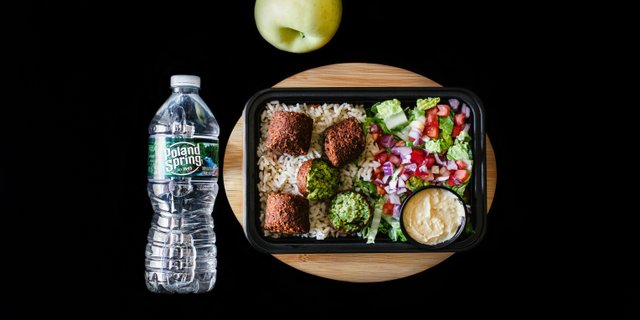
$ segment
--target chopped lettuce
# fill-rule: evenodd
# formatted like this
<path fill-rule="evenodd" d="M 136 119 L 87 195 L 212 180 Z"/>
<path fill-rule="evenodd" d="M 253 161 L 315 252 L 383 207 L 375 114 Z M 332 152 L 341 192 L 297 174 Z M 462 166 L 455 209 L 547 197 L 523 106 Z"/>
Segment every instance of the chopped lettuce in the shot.
<path fill-rule="evenodd" d="M 394 135 L 400 139 L 406 141 L 410 140 L 409 139 L 409 134 L 411 130 L 411 126 L 407 126 L 402 129 L 402 130 L 394 132 Z"/>
<path fill-rule="evenodd" d="M 407 240 L 406 236 L 403 233 L 400 226 L 400 222 L 389 215 L 382 215 L 383 221 L 382 219 L 382 224 L 387 224 L 386 228 L 381 228 L 377 231 L 382 232 L 383 229 L 392 241 L 396 242 L 397 241 L 406 242 Z"/>
<path fill-rule="evenodd" d="M 426 141 L 425 144 L 425 149 L 430 153 L 443 153 L 447 151 L 453 144 L 453 140 L 450 135 L 444 135 L 436 139 L 431 139 Z"/>
<path fill-rule="evenodd" d="M 440 98 L 438 97 L 434 98 L 432 97 L 428 97 L 430 98 L 422 99 L 417 99 L 416 104 L 418 109 L 422 111 L 424 111 L 430 109 L 434 107 L 440 102 Z"/>
<path fill-rule="evenodd" d="M 460 185 L 454 186 L 449 186 L 450 189 L 455 192 L 459 195 L 464 198 L 464 193 L 466 188 L 468 184 L 468 179 L 467 182 L 464 183 Z M 466 202 L 466 199 L 465 200 Z"/>
<path fill-rule="evenodd" d="M 374 103 L 370 109 L 371 113 L 375 115 L 376 114 L 378 113 L 377 107 L 383 102 L 376 102 L 375 105 Z"/>
<path fill-rule="evenodd" d="M 396 99 L 390 99 L 374 105 L 377 118 L 383 120 L 384 123 L 389 130 L 398 130 L 402 128 L 407 125 L 408 121 L 406 115 L 401 107 L 400 101 Z"/>
<path fill-rule="evenodd" d="M 400 101 L 396 99 L 391 99 L 393 100 L 388 100 L 381 102 L 378 104 L 376 106 L 377 113 L 379 117 L 383 118 L 383 119 L 391 116 L 396 113 L 403 112 Z"/>
<path fill-rule="evenodd" d="M 376 193 L 376 186 L 372 182 L 359 179 L 355 181 L 354 186 L 356 190 L 371 198 L 377 198 L 378 196 Z"/>
<path fill-rule="evenodd" d="M 411 109 L 410 113 L 409 111 L 410 116 L 409 120 L 410 122 L 415 120 L 422 116 L 425 116 L 425 112 L 416 107 L 416 108 Z"/>
<path fill-rule="evenodd" d="M 468 142 L 471 141 L 471 137 L 467 131 L 461 131 L 459 135 L 456 137 L 456 141 L 464 142 Z"/>
<path fill-rule="evenodd" d="M 429 181 L 424 180 L 420 178 L 417 176 L 412 176 L 407 180 L 406 184 L 406 188 L 413 192 L 416 190 L 429 185 Z"/>
<path fill-rule="evenodd" d="M 446 152 L 454 143 L 453 139 L 452 139 L 451 135 L 443 135 L 438 139 L 442 141 L 441 142 L 442 152 Z"/>
<path fill-rule="evenodd" d="M 438 117 L 440 133 L 442 135 L 451 135 L 454 125 L 454 117 L 450 114 L 449 116 L 443 117 Z"/>
<path fill-rule="evenodd" d="M 472 160 L 472 154 L 468 142 L 460 142 L 460 140 L 456 140 L 453 146 L 450 147 L 447 153 L 447 158 L 450 160 Z"/>
<path fill-rule="evenodd" d="M 367 244 L 371 244 L 375 243 L 375 238 L 378 232 L 381 220 L 382 212 L 383 210 L 384 200 L 381 198 L 375 202 L 374 210 L 374 214 L 370 226 L 364 230 L 363 228 L 363 237 L 367 237 Z"/>
<path fill-rule="evenodd" d="M 439 139 L 430 139 L 425 142 L 425 147 L 426 151 L 432 154 L 435 153 L 441 153 L 441 145 L 438 140 Z"/>

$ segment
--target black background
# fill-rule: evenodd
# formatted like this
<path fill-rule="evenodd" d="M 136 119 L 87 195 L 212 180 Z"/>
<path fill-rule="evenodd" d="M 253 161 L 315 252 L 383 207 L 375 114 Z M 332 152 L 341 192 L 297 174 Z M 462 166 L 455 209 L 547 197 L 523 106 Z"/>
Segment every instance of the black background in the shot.
<path fill-rule="evenodd" d="M 232 305 L 237 301 L 266 314 L 278 314 L 295 309 L 334 313 L 337 305 L 356 315 L 379 312 L 402 312 L 396 307 L 454 308 L 452 312 L 515 315 L 508 309 L 545 314 L 552 306 L 568 306 L 565 297 L 587 287 L 563 261 L 575 254 L 547 243 L 562 231 L 559 226 L 549 226 L 544 217 L 559 211 L 538 199 L 545 191 L 532 185 L 541 172 L 535 168 L 541 153 L 531 151 L 544 144 L 540 137 L 546 130 L 548 113 L 530 112 L 541 108 L 541 91 L 550 96 L 571 78 L 559 72 L 550 73 L 549 59 L 567 69 L 572 55 L 558 49 L 545 32 L 532 26 L 541 23 L 535 7 L 509 8 L 506 15 L 487 7 L 477 8 L 460 5 L 442 9 L 426 1 L 345 1 L 341 27 L 329 45 L 309 54 L 292 54 L 277 50 L 260 37 L 253 19 L 253 1 L 228 1 L 223 4 L 180 2 L 150 7 L 116 2 L 67 5 L 44 3 L 27 7 L 37 24 L 30 25 L 17 53 L 28 63 L 17 65 L 22 74 L 31 75 L 22 83 L 47 116 L 56 133 L 83 147 L 83 160 L 76 166 L 83 186 L 70 185 L 71 178 L 55 180 L 55 188 L 62 193 L 70 219 L 79 225 L 72 234 L 60 232 L 60 241 L 77 240 L 63 256 L 83 266 L 73 270 L 56 263 L 75 284 L 66 288 L 85 306 L 97 306 L 89 313 L 139 311 L 164 315 L 197 313 L 216 316 L 225 311 L 248 312 Z M 143 277 L 146 237 L 152 213 L 146 192 L 147 125 L 169 93 L 169 77 L 174 74 L 198 74 L 202 80 L 201 93 L 221 125 L 221 142 L 224 146 L 250 95 L 291 75 L 313 67 L 342 62 L 371 62 L 401 67 L 426 76 L 446 86 L 464 87 L 473 91 L 484 101 L 487 117 L 487 131 L 495 150 L 498 166 L 498 186 L 488 220 L 488 232 L 482 244 L 471 251 L 458 254 L 424 273 L 385 283 L 355 284 L 323 279 L 297 271 L 270 256 L 259 253 L 249 245 L 228 204 L 222 184 L 213 215 L 218 239 L 218 280 L 213 291 L 200 295 L 155 295 L 146 290 Z M 52 292 L 34 294 L 44 301 L 53 297 Z M 64 114 L 64 122 L 53 122 L 54 116 Z"/>

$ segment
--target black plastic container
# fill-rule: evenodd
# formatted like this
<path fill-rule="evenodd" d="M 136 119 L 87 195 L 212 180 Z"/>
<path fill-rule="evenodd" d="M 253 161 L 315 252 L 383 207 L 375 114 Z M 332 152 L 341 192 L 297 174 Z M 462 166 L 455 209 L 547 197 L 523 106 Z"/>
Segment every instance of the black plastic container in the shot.
<path fill-rule="evenodd" d="M 455 88 L 425 87 L 348 88 L 298 88 L 268 89 L 258 92 L 247 102 L 244 112 L 244 182 L 245 186 L 244 205 L 244 229 L 248 240 L 258 250 L 269 253 L 348 253 L 361 252 L 365 253 L 386 252 L 457 252 L 469 249 L 478 244 L 484 235 L 486 227 L 486 163 L 484 110 L 479 99 L 468 90 Z M 264 236 L 260 221 L 260 201 L 257 186 L 258 180 L 257 151 L 260 135 L 260 116 L 268 102 L 275 100 L 288 104 L 303 103 L 341 103 L 345 102 L 355 105 L 364 105 L 365 109 L 370 107 L 376 102 L 395 98 L 401 101 L 403 106 L 413 106 L 418 98 L 439 97 L 444 100 L 455 98 L 467 104 L 471 109 L 471 128 L 474 168 L 471 182 L 469 186 L 471 211 L 466 222 L 472 224 L 474 232 L 469 235 L 462 235 L 455 241 L 443 248 L 428 248 L 408 242 L 393 242 L 384 235 L 378 235 L 374 244 L 367 244 L 366 240 L 355 236 L 351 237 L 329 238 L 322 240 L 289 236 L 276 239 Z"/>

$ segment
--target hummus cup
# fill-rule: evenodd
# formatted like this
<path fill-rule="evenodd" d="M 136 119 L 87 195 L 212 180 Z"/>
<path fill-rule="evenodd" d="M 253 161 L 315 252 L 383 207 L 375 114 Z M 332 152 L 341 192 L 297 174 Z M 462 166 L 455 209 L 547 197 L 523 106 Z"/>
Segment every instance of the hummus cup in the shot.
<path fill-rule="evenodd" d="M 401 229 L 404 234 L 407 238 L 412 244 L 423 248 L 436 249 L 443 248 L 447 246 L 456 241 L 456 240 L 462 233 L 465 227 L 466 221 L 467 211 L 462 197 L 455 192 L 445 187 L 439 186 L 426 186 L 428 187 L 423 187 L 417 190 L 407 197 L 403 202 L 401 208 L 400 223 Z M 422 243 L 418 241 L 411 237 L 404 224 L 404 217 L 406 204 L 416 195 L 422 191 L 428 189 L 441 189 L 454 195 L 455 195 L 457 200 L 461 203 L 466 214 L 462 217 L 461 222 L 453 236 L 449 239 L 443 242 L 437 244 L 431 245 Z"/>

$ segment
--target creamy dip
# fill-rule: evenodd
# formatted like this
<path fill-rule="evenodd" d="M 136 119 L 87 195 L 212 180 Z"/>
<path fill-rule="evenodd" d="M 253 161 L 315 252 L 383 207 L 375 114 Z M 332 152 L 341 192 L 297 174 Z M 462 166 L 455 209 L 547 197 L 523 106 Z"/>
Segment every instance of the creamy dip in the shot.
<path fill-rule="evenodd" d="M 435 245 L 447 241 L 453 237 L 461 224 L 465 215 L 465 210 L 463 205 L 457 196 L 450 191 L 438 188 L 429 188 L 418 192 L 410 198 L 404 207 L 402 215 L 402 222 L 409 236 L 417 242 L 428 245 Z"/>

